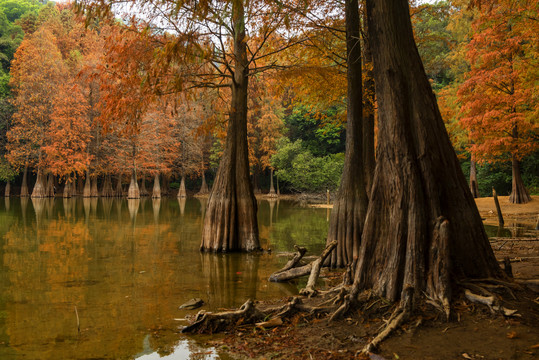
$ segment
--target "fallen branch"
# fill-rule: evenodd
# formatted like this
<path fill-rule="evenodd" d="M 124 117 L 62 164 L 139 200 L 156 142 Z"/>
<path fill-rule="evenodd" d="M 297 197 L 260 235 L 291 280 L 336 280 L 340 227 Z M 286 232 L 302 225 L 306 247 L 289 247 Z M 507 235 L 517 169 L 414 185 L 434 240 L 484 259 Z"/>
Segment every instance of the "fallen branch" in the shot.
<path fill-rule="evenodd" d="M 316 289 L 314 288 L 319 277 L 321 267 L 327 257 L 334 249 L 337 245 L 337 239 L 328 244 L 318 259 L 311 263 L 312 265 L 312 269 L 306 287 L 300 291 L 300 295 L 311 297 L 315 296 L 317 293 Z"/>

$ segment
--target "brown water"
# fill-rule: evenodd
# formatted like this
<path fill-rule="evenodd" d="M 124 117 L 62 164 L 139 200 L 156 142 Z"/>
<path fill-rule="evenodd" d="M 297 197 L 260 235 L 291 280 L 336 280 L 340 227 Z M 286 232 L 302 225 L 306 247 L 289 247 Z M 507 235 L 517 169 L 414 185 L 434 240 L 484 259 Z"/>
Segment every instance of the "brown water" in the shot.
<path fill-rule="evenodd" d="M 290 202 L 259 201 L 259 224 L 262 246 L 273 250 L 271 254 L 250 255 L 242 254 L 217 255 L 200 253 L 199 248 L 204 200 L 192 199 L 181 201 L 174 199 L 150 200 L 73 199 L 35 200 L 13 198 L 0 202 L 0 359 L 219 359 L 214 349 L 200 348 L 194 341 L 179 334 L 178 329 L 185 324 L 184 317 L 199 311 L 177 309 L 181 304 L 194 297 L 200 297 L 207 303 L 203 309 L 212 310 L 239 306 L 248 298 L 258 299 L 277 298 L 297 293 L 299 285 L 269 283 L 267 277 L 283 265 L 287 258 L 278 256 L 279 251 L 293 251 L 293 244 L 305 245 L 313 255 L 319 253 L 324 246 L 328 212 L 324 209 L 303 208 Z"/>

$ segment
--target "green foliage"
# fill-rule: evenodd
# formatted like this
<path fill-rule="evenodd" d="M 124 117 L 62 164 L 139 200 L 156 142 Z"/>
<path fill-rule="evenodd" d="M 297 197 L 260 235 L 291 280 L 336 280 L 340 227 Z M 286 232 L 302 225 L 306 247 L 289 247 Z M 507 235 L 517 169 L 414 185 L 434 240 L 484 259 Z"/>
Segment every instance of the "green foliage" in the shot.
<path fill-rule="evenodd" d="M 13 168 L 10 165 L 5 158 L 1 158 L 0 161 L 0 181 L 6 182 L 11 181 L 17 176 L 18 172 Z"/>
<path fill-rule="evenodd" d="M 281 182 L 285 182 L 287 186 L 290 190 L 297 191 L 319 192 L 327 189 L 334 190 L 338 188 L 343 167 L 344 161 L 344 153 L 332 154 L 324 156 L 315 156 L 309 149 L 305 147 L 302 140 L 291 141 L 285 137 L 279 141 L 277 152 L 272 158 L 272 165 L 277 169 L 276 174 Z"/>
<path fill-rule="evenodd" d="M 288 130 L 288 137 L 293 143 L 297 140 L 302 140 L 304 148 L 308 149 L 314 156 L 324 156 L 330 154 L 335 154 L 344 152 L 345 146 L 345 136 L 344 127 L 337 119 L 339 111 L 336 107 L 330 108 L 324 112 L 322 118 L 318 115 L 311 112 L 304 106 L 300 105 L 293 108 L 291 113 L 284 118 L 285 125 Z"/>

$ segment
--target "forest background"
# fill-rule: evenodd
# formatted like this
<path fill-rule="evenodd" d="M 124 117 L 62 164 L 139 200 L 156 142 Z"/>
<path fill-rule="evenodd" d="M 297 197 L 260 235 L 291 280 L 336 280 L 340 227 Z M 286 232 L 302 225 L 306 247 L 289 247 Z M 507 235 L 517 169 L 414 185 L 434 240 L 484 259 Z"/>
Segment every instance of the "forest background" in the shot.
<path fill-rule="evenodd" d="M 78 14 L 73 4 L 17 0 L 0 0 L 0 181 L 21 185 L 20 194 L 44 197 L 62 189 L 64 196 L 136 196 L 175 194 L 179 191 L 205 192 L 206 176 L 211 185 L 224 145 L 230 91 L 212 78 L 223 64 L 214 63 L 215 69 L 207 69 L 207 62 L 198 61 L 209 50 L 200 45 L 185 53 L 181 63 L 170 62 L 175 46 L 186 39 L 171 41 L 175 31 L 128 18 L 89 21 Z M 538 83 L 538 1 L 498 1 L 497 6 L 468 8 L 468 1 L 457 0 L 425 4 L 411 4 L 412 20 L 419 51 L 465 175 L 471 176 L 471 189 L 475 196 L 488 196 L 494 187 L 500 195 L 509 195 L 514 176 L 533 194 L 539 194 Z M 274 170 L 280 192 L 321 192 L 337 190 L 344 162 L 346 103 L 346 52 L 343 14 L 329 12 L 324 19 L 305 18 L 296 25 L 298 34 L 294 47 L 283 46 L 282 33 L 276 31 L 269 36 L 250 35 L 250 47 L 255 50 L 262 40 L 276 50 L 260 57 L 258 67 L 268 69 L 252 76 L 249 87 L 248 139 L 250 169 L 255 192 L 268 192 Z M 376 114 L 376 104 L 369 79 L 369 62 L 364 60 L 364 108 Z M 189 80 L 192 73 L 207 75 L 206 82 Z"/>

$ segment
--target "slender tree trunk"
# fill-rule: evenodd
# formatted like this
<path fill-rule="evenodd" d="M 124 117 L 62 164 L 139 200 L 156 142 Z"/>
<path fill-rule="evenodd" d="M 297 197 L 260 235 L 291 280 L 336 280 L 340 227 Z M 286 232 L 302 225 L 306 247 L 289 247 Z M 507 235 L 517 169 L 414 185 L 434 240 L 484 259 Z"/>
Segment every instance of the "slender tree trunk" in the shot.
<path fill-rule="evenodd" d="M 152 198 L 156 199 L 161 198 L 161 190 L 159 177 L 159 173 L 156 173 L 154 179 L 154 183 L 153 187 Z"/>
<path fill-rule="evenodd" d="M 132 172 L 130 185 L 128 189 L 128 194 L 127 198 L 130 199 L 140 199 L 140 192 L 136 177 L 136 173 L 134 169 Z"/>
<path fill-rule="evenodd" d="M 249 176 L 249 167 L 247 145 L 247 116 L 248 69 L 243 0 L 232 0 L 232 21 L 234 29 L 234 75 L 232 81 L 232 100 L 229 117 L 226 144 L 209 198 L 204 223 L 202 235 L 201 250 L 218 251 L 252 251 L 260 248 L 257 219 L 257 206 Z"/>
<path fill-rule="evenodd" d="M 75 192 L 73 195 L 83 195 L 84 191 L 84 188 L 85 184 L 81 174 L 80 176 L 80 173 L 77 177 L 77 184 Z"/>
<path fill-rule="evenodd" d="M 522 179 L 519 162 L 517 158 L 513 152 L 512 155 L 512 191 L 509 200 L 511 203 L 518 204 L 523 204 L 529 202 L 531 198 L 526 188 Z M 512 135 L 516 142 L 518 138 L 518 130 L 516 124 L 512 130 Z"/>
<path fill-rule="evenodd" d="M 459 279 L 498 277 L 503 276 L 490 246 L 480 217 L 441 118 L 434 95 L 424 71 L 413 37 L 407 0 L 367 0 L 368 30 L 372 48 L 379 118 L 377 158 L 372 190 L 355 273 L 354 295 L 361 289 L 373 289 L 375 293 L 396 302 L 412 289 L 414 295 L 422 297 L 424 293 L 447 304 L 451 298 L 451 286 Z"/>
<path fill-rule="evenodd" d="M 23 171 L 23 177 L 21 185 L 20 196 L 21 197 L 28 197 L 29 195 L 27 181 L 27 177 L 28 167 L 26 164 Z"/>
<path fill-rule="evenodd" d="M 10 183 L 9 180 L 6 184 L 5 191 L 5 197 L 8 198 L 10 197 Z"/>
<path fill-rule="evenodd" d="M 328 259 L 330 267 L 342 267 L 353 262 L 358 255 L 359 246 L 368 202 L 364 179 L 362 130 L 363 126 L 362 97 L 362 74 L 359 12 L 357 0 L 345 0 L 345 7 L 347 51 L 347 73 L 348 89 L 345 162 L 339 190 L 336 197 L 330 219 L 327 244 L 337 240 L 337 246 Z"/>
<path fill-rule="evenodd" d="M 123 196 L 122 181 L 122 175 L 120 174 L 118 174 L 117 180 L 117 184 L 115 192 L 115 197 L 121 197 Z"/>
<path fill-rule="evenodd" d="M 103 197 L 114 197 L 114 192 L 112 188 L 112 181 L 110 173 L 109 175 L 108 173 L 105 177 L 104 183 L 103 184 L 101 193 Z"/>
<path fill-rule="evenodd" d="M 179 198 L 184 198 L 188 195 L 186 195 L 185 181 L 185 177 L 186 176 L 182 175 L 179 189 L 177 196 Z"/>
<path fill-rule="evenodd" d="M 374 108 L 375 98 L 375 86 L 373 70 L 372 55 L 369 38 L 367 34 L 364 37 L 364 49 L 363 53 L 365 62 L 363 67 L 365 70 L 365 81 L 363 85 L 363 124 L 362 128 L 363 150 L 363 165 L 365 180 L 365 184 L 368 197 L 372 187 L 375 165 L 375 135 L 374 131 L 375 125 L 375 112 Z M 366 29 L 366 19 L 364 16 L 364 26 Z M 368 33 L 368 31 L 364 31 L 364 35 Z M 366 14 L 364 10 L 362 14 Z"/>
<path fill-rule="evenodd" d="M 32 192 L 31 198 L 42 198 L 46 197 L 46 192 L 45 181 L 43 173 L 41 169 L 38 169 L 37 177 L 35 185 Z"/>
<path fill-rule="evenodd" d="M 471 155 L 470 166 L 470 178 L 469 185 L 471 193 L 474 198 L 478 198 L 479 197 L 479 193 L 477 179 L 477 171 L 476 166 L 475 155 L 473 154 Z"/>
<path fill-rule="evenodd" d="M 143 174 L 141 177 L 140 195 L 141 196 L 149 196 L 149 193 L 146 187 L 146 184 L 145 177 Z"/>
<path fill-rule="evenodd" d="M 72 195 L 72 184 L 73 184 L 71 175 L 70 177 L 67 177 L 65 182 L 63 194 L 63 198 L 70 198 Z"/>
<path fill-rule="evenodd" d="M 198 194 L 200 195 L 204 195 L 209 193 L 209 190 L 206 181 L 205 176 L 205 172 L 203 171 L 201 176 L 202 180 L 202 182 L 200 190 Z"/>
<path fill-rule="evenodd" d="M 270 169 L 270 182 L 269 197 L 277 197 L 277 195 L 275 191 L 273 180 L 273 169 Z"/>

